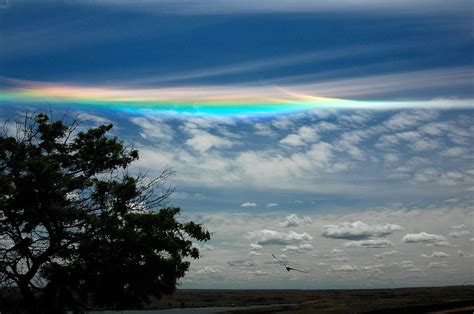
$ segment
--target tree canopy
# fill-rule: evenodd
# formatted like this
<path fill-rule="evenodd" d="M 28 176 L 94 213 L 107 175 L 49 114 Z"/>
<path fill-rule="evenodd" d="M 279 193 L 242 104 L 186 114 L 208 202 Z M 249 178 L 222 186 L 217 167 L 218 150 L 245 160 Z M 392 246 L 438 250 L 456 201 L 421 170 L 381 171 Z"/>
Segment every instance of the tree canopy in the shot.
<path fill-rule="evenodd" d="M 211 235 L 203 226 L 192 221 L 181 221 L 179 208 L 165 206 L 172 189 L 167 186 L 167 178 L 173 173 L 168 167 L 158 176 L 150 179 L 142 175 L 131 175 L 127 169 L 139 157 L 138 151 L 127 147 L 118 138 L 109 135 L 113 125 L 104 125 L 80 131 L 77 122 L 52 121 L 46 114 L 28 115 L 17 127 L 14 135 L 4 133 L 0 138 L 0 281 L 4 286 L 18 289 L 29 312 L 62 312 L 65 308 L 78 309 L 87 304 L 112 308 L 136 307 L 148 302 L 151 296 L 157 297 L 174 292 L 179 278 L 184 276 L 190 265 L 188 257 L 199 258 L 199 252 L 193 245 L 193 240 L 208 241 Z"/>

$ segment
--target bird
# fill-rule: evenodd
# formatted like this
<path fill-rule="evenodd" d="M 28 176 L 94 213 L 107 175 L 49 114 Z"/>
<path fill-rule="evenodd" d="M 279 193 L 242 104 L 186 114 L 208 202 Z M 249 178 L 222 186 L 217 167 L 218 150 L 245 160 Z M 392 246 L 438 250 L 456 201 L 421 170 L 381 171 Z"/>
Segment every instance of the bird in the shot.
<path fill-rule="evenodd" d="M 291 270 L 298 271 L 296 272 L 308 273 L 307 271 L 299 270 L 289 266 L 283 262 L 283 261 L 279 259 L 272 253 L 273 258 L 281 265 L 289 272 Z"/>

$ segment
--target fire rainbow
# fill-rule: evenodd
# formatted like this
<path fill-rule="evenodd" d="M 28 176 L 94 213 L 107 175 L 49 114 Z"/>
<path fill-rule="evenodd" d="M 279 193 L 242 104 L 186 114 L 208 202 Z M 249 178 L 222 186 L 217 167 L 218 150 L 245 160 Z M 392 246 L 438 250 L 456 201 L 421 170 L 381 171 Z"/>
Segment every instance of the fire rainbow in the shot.
<path fill-rule="evenodd" d="M 5 87 L 0 89 L 0 103 L 4 105 L 33 104 L 68 105 L 90 106 L 109 109 L 135 112 L 146 111 L 192 114 L 240 116 L 259 115 L 269 115 L 321 109 L 373 109 L 430 108 L 473 108 L 473 101 L 469 99 L 459 100 L 445 99 L 418 101 L 369 101 L 315 96 L 299 91 L 297 87 L 255 86 L 246 87 L 234 86 L 205 86 L 162 88 L 95 87 L 89 87 L 66 85 L 40 84 L 23 84 L 24 86 Z"/>

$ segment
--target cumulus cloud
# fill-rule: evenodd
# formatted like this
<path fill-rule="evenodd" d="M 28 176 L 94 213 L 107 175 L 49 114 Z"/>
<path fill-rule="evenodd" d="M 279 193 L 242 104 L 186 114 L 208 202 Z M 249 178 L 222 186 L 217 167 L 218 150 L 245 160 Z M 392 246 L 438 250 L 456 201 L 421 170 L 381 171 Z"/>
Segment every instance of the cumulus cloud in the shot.
<path fill-rule="evenodd" d="M 228 261 L 228 265 L 232 267 L 252 267 L 256 266 L 256 263 L 254 261 L 250 260 L 231 260 L 233 261 Z"/>
<path fill-rule="evenodd" d="M 384 266 L 383 264 L 367 265 L 357 265 L 345 264 L 343 265 L 335 266 L 331 269 L 334 271 L 348 272 L 363 271 L 380 271 L 380 268 L 383 268 Z"/>
<path fill-rule="evenodd" d="M 262 248 L 262 246 L 258 244 L 252 243 L 250 245 L 251 250 L 261 250 Z"/>
<path fill-rule="evenodd" d="M 214 135 L 204 130 L 198 129 L 191 129 L 187 131 L 191 134 L 191 137 L 186 141 L 186 145 L 190 146 L 195 150 L 201 152 L 199 153 L 203 153 L 213 148 L 229 148 L 233 146 L 234 142 L 226 138 L 220 136 Z"/>
<path fill-rule="evenodd" d="M 342 222 L 335 225 L 327 225 L 323 226 L 322 236 L 327 238 L 342 239 L 354 240 L 361 239 L 368 239 L 368 238 L 385 236 L 402 229 L 401 226 L 394 224 L 386 224 L 382 225 L 378 224 L 370 225 L 364 223 L 360 221 L 354 222 Z"/>
<path fill-rule="evenodd" d="M 399 252 L 394 250 L 390 250 L 392 251 L 387 251 L 383 252 L 380 254 L 375 255 L 375 257 L 380 258 L 378 259 L 383 259 L 387 256 L 391 256 L 399 254 Z"/>
<path fill-rule="evenodd" d="M 306 244 L 294 245 L 289 245 L 282 249 L 282 251 L 286 251 L 293 252 L 301 253 L 313 250 L 313 246 L 311 244 L 307 243 Z"/>
<path fill-rule="evenodd" d="M 434 252 L 430 255 L 421 254 L 423 255 L 420 255 L 424 257 L 435 258 L 444 258 L 449 256 L 449 254 L 442 252 Z"/>
<path fill-rule="evenodd" d="M 440 152 L 440 155 L 444 157 L 455 157 L 464 156 L 470 153 L 465 149 L 461 147 L 452 147 L 450 148 L 449 148 Z"/>
<path fill-rule="evenodd" d="M 464 236 L 472 234 L 471 233 L 471 232 L 467 230 L 459 230 L 457 231 L 453 231 L 448 234 L 450 236 L 448 237 L 456 238 L 460 238 Z"/>
<path fill-rule="evenodd" d="M 198 274 L 212 274 L 221 273 L 221 270 L 215 268 L 209 267 L 205 267 L 202 269 L 200 269 L 195 272 Z"/>
<path fill-rule="evenodd" d="M 172 140 L 174 136 L 174 132 L 172 128 L 162 119 L 157 117 L 150 118 L 144 117 L 135 117 L 131 119 L 131 122 L 137 125 L 141 128 L 141 132 L 138 134 L 144 139 L 149 140 L 153 140 L 161 142 L 168 142 Z"/>
<path fill-rule="evenodd" d="M 256 203 L 250 202 L 245 202 L 240 205 L 242 207 L 256 207 L 257 205 Z"/>
<path fill-rule="evenodd" d="M 270 230 L 257 230 L 259 231 L 249 232 L 250 238 L 255 239 L 255 243 L 259 245 L 285 245 L 300 244 L 311 241 L 313 238 L 309 234 L 305 232 L 303 233 L 299 233 L 292 231 L 288 233 L 281 232 Z"/>
<path fill-rule="evenodd" d="M 447 240 L 444 236 L 440 235 L 433 234 L 429 234 L 425 232 L 420 232 L 422 233 L 414 234 L 406 234 L 401 240 L 405 243 L 435 243 Z"/>
<path fill-rule="evenodd" d="M 355 248 L 359 247 L 372 248 L 383 248 L 392 247 L 395 245 L 390 240 L 384 239 L 369 239 L 367 240 L 351 241 L 344 243 L 345 248 L 346 247 L 351 247 Z"/>
<path fill-rule="evenodd" d="M 312 222 L 311 218 L 309 216 L 299 217 L 299 216 L 295 214 L 291 214 L 291 215 L 286 216 L 284 220 L 279 223 L 281 227 L 295 227 L 306 224 L 311 224 Z"/>

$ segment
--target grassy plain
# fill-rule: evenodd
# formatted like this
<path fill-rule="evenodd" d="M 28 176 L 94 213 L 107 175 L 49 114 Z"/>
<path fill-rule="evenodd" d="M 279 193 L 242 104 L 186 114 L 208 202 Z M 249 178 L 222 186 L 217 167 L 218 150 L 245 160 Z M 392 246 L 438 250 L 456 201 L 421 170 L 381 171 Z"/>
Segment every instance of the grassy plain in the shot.
<path fill-rule="evenodd" d="M 360 313 L 373 311 L 383 313 L 425 313 L 429 312 L 450 313 L 474 313 L 474 286 L 450 286 L 446 287 L 430 287 L 416 288 L 349 290 L 179 290 L 172 296 L 168 296 L 151 304 L 149 308 L 206 307 L 215 307 L 265 305 L 272 305 L 272 307 L 233 311 L 233 313 Z"/>

